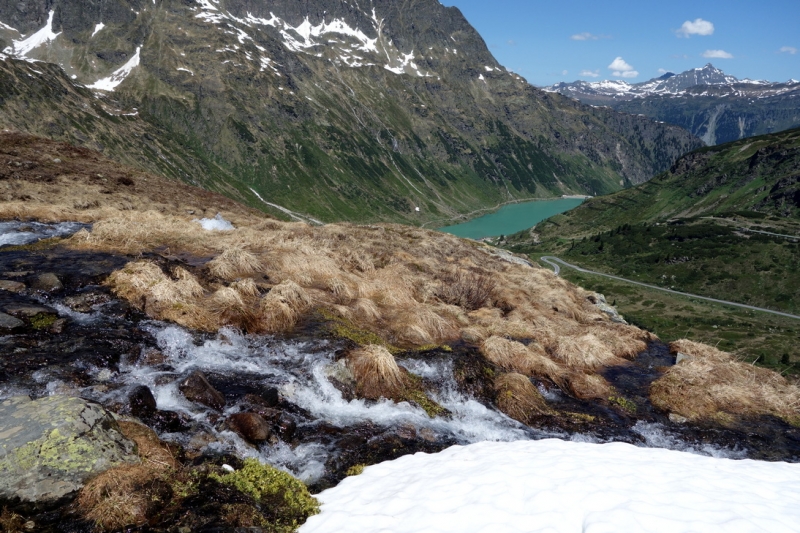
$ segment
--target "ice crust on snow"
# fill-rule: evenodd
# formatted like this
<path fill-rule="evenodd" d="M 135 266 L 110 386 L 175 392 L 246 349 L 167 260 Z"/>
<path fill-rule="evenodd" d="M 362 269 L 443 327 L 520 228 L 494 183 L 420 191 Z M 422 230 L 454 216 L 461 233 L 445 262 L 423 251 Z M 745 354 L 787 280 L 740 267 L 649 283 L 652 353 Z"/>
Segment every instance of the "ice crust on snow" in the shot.
<path fill-rule="evenodd" d="M 94 84 L 87 86 L 92 89 L 108 91 L 112 91 L 127 78 L 127 76 L 140 64 L 140 56 L 141 46 L 139 46 L 132 57 L 121 67 L 112 73 L 109 77 L 98 80 Z"/>
<path fill-rule="evenodd" d="M 582 533 L 640 532 L 663 533 L 700 532 L 707 533 L 796 532 L 800 519 L 800 464 L 710 458 L 671 450 L 640 448 L 624 443 L 594 444 L 549 439 L 537 441 L 488 442 L 452 447 L 437 454 L 419 453 L 365 468 L 362 474 L 347 478 L 338 485 L 316 496 L 322 503 L 320 515 L 313 516 L 299 529 L 300 533 L 344 533 L 348 532 L 399 533 L 413 532 L 462 533 L 515 532 Z"/>
<path fill-rule="evenodd" d="M 25 39 L 14 41 L 11 47 L 7 47 L 3 52 L 7 54 L 22 58 L 35 49 L 47 42 L 55 39 L 61 34 L 52 32 L 52 24 L 55 11 L 51 10 L 48 16 L 48 20 L 45 26 Z"/>
<path fill-rule="evenodd" d="M 194 221 L 199 223 L 204 230 L 209 231 L 227 231 L 235 229 L 231 222 L 224 219 L 219 212 L 213 219 L 206 218 L 200 219 L 195 219 Z"/>

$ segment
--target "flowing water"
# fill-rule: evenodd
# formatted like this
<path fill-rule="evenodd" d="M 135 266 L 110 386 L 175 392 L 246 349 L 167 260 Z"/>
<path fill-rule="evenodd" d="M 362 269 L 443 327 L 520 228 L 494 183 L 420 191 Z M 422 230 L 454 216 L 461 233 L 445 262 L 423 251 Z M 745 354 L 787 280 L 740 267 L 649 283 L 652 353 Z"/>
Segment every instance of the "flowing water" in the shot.
<path fill-rule="evenodd" d="M 502 235 L 509 235 L 527 229 L 548 218 L 574 208 L 581 204 L 584 200 L 573 198 L 563 198 L 551 200 L 540 200 L 506 205 L 494 212 L 460 224 L 439 228 L 439 230 L 461 237 L 477 239 Z"/>
<path fill-rule="evenodd" d="M 131 414 L 131 395 L 144 385 L 154 394 L 158 412 L 141 418 L 165 440 L 181 444 L 189 453 L 255 457 L 288 470 L 319 490 L 336 484 L 352 465 L 378 462 L 418 451 L 437 452 L 451 445 L 488 441 L 509 441 L 552 437 L 589 442 L 625 441 L 641 446 L 668 448 L 715 456 L 799 460 L 800 438 L 781 426 L 768 434 L 755 427 L 735 431 L 675 424 L 648 405 L 646 388 L 664 367 L 675 363 L 663 344 L 655 343 L 630 365 L 607 370 L 606 379 L 638 405 L 636 413 L 623 413 L 615 408 L 572 399 L 547 383 L 537 384 L 554 410 L 585 413 L 598 422 L 574 426 L 553 417 L 532 428 L 516 422 L 495 409 L 490 400 L 476 393 L 457 378 L 464 366 L 480 357 L 472 346 L 454 346 L 452 351 L 400 354 L 397 362 L 421 379 L 430 396 L 448 410 L 450 415 L 431 418 L 415 404 L 356 399 L 344 364 L 345 342 L 329 338 L 318 330 L 287 338 L 264 335 L 246 335 L 230 328 L 208 335 L 150 319 L 114 298 L 98 283 L 110 272 L 124 264 L 128 258 L 55 248 L 36 251 L 0 251 L 0 272 L 56 272 L 66 281 L 64 290 L 54 295 L 0 291 L 0 308 L 14 304 L 43 305 L 65 321 L 58 332 L 27 329 L 0 337 L 0 399 L 25 393 L 35 397 L 53 394 L 76 395 L 99 402 L 118 413 Z M 267 402 L 277 430 L 274 438 L 258 446 L 247 443 L 225 423 L 229 415 L 253 409 L 254 399 Z M 221 412 L 187 400 L 178 384 L 197 369 L 227 398 Z M 76 312 L 76 296 L 95 303 Z"/>

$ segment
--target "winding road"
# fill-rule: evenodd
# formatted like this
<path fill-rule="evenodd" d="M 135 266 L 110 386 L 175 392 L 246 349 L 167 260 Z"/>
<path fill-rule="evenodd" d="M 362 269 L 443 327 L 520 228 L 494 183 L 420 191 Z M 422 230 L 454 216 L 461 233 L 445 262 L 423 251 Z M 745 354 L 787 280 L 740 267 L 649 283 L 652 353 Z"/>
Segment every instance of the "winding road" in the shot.
<path fill-rule="evenodd" d="M 542 256 L 540 260 L 553 268 L 556 275 L 560 274 L 561 265 L 581 272 L 608 278 L 657 290 L 679 295 L 703 300 L 742 308 L 757 311 L 773 314 L 798 320 L 800 320 L 800 316 L 734 302 L 717 299 L 678 291 L 631 280 L 616 276 L 586 269 L 566 262 L 556 257 L 550 256 Z"/>

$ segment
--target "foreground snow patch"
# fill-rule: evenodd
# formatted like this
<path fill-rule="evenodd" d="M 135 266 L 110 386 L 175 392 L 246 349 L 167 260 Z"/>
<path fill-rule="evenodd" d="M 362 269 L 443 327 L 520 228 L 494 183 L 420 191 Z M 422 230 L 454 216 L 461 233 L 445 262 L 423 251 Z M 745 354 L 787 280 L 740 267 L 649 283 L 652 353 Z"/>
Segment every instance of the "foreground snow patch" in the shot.
<path fill-rule="evenodd" d="M 450 448 L 438 454 L 416 454 L 366 468 L 361 475 L 348 478 L 317 496 L 322 503 L 321 514 L 311 517 L 301 529 L 300 533 L 345 532 L 399 533 L 403 532 L 504 533 L 514 532 L 589 533 L 635 532 L 725 532 L 797 532 L 800 519 L 800 465 L 714 458 L 661 449 L 638 448 L 624 443 L 595 444 L 548 440 L 505 443 L 487 442 Z"/>
<path fill-rule="evenodd" d="M 219 213 L 212 219 L 206 218 L 200 219 L 196 219 L 193 221 L 200 223 L 203 229 L 207 231 L 226 231 L 235 229 L 231 222 L 225 220 Z"/>

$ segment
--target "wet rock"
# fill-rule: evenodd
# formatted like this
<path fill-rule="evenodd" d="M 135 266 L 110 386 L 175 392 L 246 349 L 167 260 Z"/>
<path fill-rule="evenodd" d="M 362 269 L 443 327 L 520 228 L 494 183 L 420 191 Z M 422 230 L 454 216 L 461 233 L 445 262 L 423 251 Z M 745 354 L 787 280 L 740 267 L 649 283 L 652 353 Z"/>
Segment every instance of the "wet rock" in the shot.
<path fill-rule="evenodd" d="M 674 423 L 679 424 L 684 424 L 688 422 L 688 418 L 682 416 L 675 413 L 670 413 L 669 416 L 669 420 Z"/>
<path fill-rule="evenodd" d="M 62 334 L 67 323 L 67 319 L 63 318 L 59 318 L 61 319 L 57 319 L 49 326 L 48 331 L 53 334 Z"/>
<path fill-rule="evenodd" d="M 157 410 L 156 401 L 152 393 L 148 387 L 144 385 L 139 385 L 133 389 L 129 396 L 129 407 L 132 415 L 140 418 L 153 416 Z"/>
<path fill-rule="evenodd" d="M 24 322 L 16 318 L 5 313 L 0 312 L 0 331 L 5 332 L 11 331 L 22 327 L 25 325 Z"/>
<path fill-rule="evenodd" d="M 183 432 L 189 429 L 190 425 L 190 421 L 179 413 L 167 410 L 157 410 L 153 415 L 144 417 L 145 422 L 159 433 L 174 433 Z"/>
<path fill-rule="evenodd" d="M 153 348 L 154 349 L 148 349 L 142 354 L 141 359 L 142 363 L 148 366 L 153 366 L 160 365 L 166 362 L 167 358 L 161 351 Z"/>
<path fill-rule="evenodd" d="M 243 397 L 245 402 L 255 407 L 270 408 L 276 407 L 280 401 L 279 392 L 277 388 L 271 388 L 260 394 L 248 394 Z"/>
<path fill-rule="evenodd" d="M 31 281 L 31 287 L 36 290 L 49 293 L 59 291 L 63 289 L 63 285 L 59 278 L 53 273 L 48 272 L 40 274 Z"/>
<path fill-rule="evenodd" d="M 279 419 L 276 429 L 278 436 L 285 441 L 290 441 L 293 439 L 297 429 L 297 423 L 292 417 L 284 413 L 283 413 Z"/>
<path fill-rule="evenodd" d="M 20 318 L 33 318 L 37 315 L 57 315 L 57 311 L 50 307 L 33 304 L 19 303 L 7 305 L 4 310 L 11 315 Z"/>
<path fill-rule="evenodd" d="M 225 404 L 225 397 L 210 384 L 202 372 L 196 370 L 180 383 L 179 389 L 188 400 L 202 404 L 217 410 L 222 410 Z"/>
<path fill-rule="evenodd" d="M 22 292 L 26 289 L 26 285 L 21 282 L 10 280 L 0 280 L 0 290 L 9 291 L 9 292 L 18 293 Z"/>
<path fill-rule="evenodd" d="M 122 435 L 112 414 L 101 406 L 79 398 L 60 396 L 50 396 L 33 401 L 27 397 L 15 397 L 0 403 L 0 499 L 46 505 L 55 503 L 80 489 L 87 479 L 117 465 L 138 462 L 134 444 Z"/>
<path fill-rule="evenodd" d="M 256 444 L 268 440 L 272 432 L 270 426 L 264 418 L 255 413 L 237 413 L 230 416 L 227 421 L 227 425 L 234 431 L 247 441 L 253 444 Z"/>
<path fill-rule="evenodd" d="M 110 301 L 110 297 L 103 293 L 90 292 L 71 296 L 65 298 L 63 303 L 73 310 L 82 313 L 90 313 L 95 305 L 106 303 Z"/>

